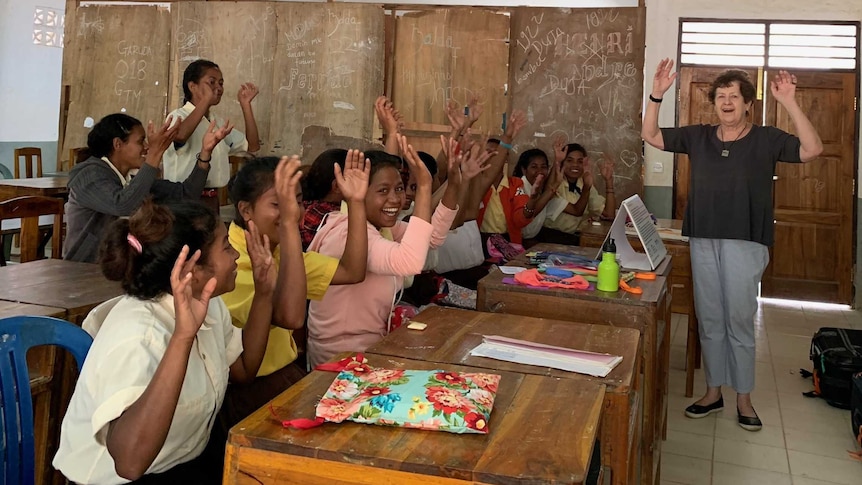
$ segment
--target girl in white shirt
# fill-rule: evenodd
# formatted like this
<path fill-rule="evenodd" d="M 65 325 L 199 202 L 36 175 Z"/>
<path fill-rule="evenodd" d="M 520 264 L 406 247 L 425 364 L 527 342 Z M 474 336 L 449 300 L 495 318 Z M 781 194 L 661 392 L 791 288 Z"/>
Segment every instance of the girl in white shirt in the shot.
<path fill-rule="evenodd" d="M 179 109 L 172 111 L 169 115 L 181 121 L 173 143 L 165 152 L 163 159 L 164 178 L 173 181 L 182 181 L 188 176 L 198 159 L 204 157 L 201 153 L 202 140 L 211 121 L 215 121 L 218 128 L 231 126 L 229 121 L 216 116 L 210 109 L 220 103 L 224 90 L 224 79 L 218 65 L 208 60 L 200 59 L 193 62 L 185 69 L 182 82 L 185 104 Z M 242 110 L 245 132 L 234 129 L 213 149 L 210 162 L 211 168 L 202 197 L 204 201 L 217 209 L 217 189 L 226 186 L 230 177 L 229 156 L 258 151 L 260 147 L 258 130 L 251 103 L 258 93 L 258 88 L 252 83 L 248 82 L 241 85 L 236 97 Z"/>
<path fill-rule="evenodd" d="M 202 458 L 228 382 L 250 382 L 256 375 L 264 354 L 272 315 L 276 270 L 266 237 L 261 238 L 252 222 L 246 235 L 255 284 L 255 295 L 245 329 L 234 328 L 228 310 L 219 295 L 234 289 L 238 254 L 230 245 L 225 225 L 206 207 L 193 201 L 161 206 L 147 203 L 129 218 L 116 221 L 107 230 L 101 248 L 101 269 L 108 279 L 121 281 L 126 294 L 100 305 L 89 314 L 82 327 L 95 336 L 61 427 L 61 440 L 53 465 L 74 483 L 113 484 L 137 480 L 143 483 L 218 483 L 222 468 Z M 300 210 L 295 200 L 279 208 L 289 213 L 293 221 L 288 243 L 301 255 L 298 226 Z M 276 184 L 287 184 L 292 194 L 299 182 L 298 163 L 284 163 L 276 176 Z M 216 443 L 215 459 L 219 445 L 223 456 L 224 443 Z"/>

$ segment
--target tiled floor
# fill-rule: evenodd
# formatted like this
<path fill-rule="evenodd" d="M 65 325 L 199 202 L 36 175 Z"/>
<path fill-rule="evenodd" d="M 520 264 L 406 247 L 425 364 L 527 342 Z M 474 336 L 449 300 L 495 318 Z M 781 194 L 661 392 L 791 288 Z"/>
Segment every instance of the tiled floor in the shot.
<path fill-rule="evenodd" d="M 808 355 L 811 336 L 819 327 L 828 326 L 862 329 L 862 313 L 846 309 L 787 302 L 761 301 L 756 323 L 757 354 L 756 387 L 751 398 L 765 426 L 758 432 L 747 432 L 736 424 L 735 395 L 731 389 L 724 390 L 725 411 L 699 420 L 685 418 L 683 409 L 702 395 L 706 387 L 702 369 L 696 372 L 694 398 L 684 398 L 686 315 L 674 315 L 669 390 L 667 441 L 663 442 L 661 484 L 720 485 L 805 485 L 862 484 L 862 462 L 851 460 L 846 450 L 857 450 L 851 429 L 849 412 L 829 406 L 825 401 L 803 397 L 801 393 L 812 388 L 811 381 L 799 377 L 799 369 L 812 367 Z"/>

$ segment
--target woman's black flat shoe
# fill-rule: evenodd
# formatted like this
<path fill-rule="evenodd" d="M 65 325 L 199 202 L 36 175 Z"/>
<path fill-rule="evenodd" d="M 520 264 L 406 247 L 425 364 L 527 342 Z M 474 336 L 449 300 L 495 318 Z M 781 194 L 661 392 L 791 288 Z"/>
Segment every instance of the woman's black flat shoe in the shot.
<path fill-rule="evenodd" d="M 746 430 L 751 431 L 758 431 L 762 429 L 762 423 L 758 416 L 752 417 L 744 416 L 738 411 L 738 422 L 739 426 Z"/>
<path fill-rule="evenodd" d="M 696 404 L 692 404 L 685 409 L 685 414 L 687 417 L 696 419 L 703 418 L 713 413 L 723 411 L 723 395 L 715 402 L 709 405 L 704 406 Z"/>

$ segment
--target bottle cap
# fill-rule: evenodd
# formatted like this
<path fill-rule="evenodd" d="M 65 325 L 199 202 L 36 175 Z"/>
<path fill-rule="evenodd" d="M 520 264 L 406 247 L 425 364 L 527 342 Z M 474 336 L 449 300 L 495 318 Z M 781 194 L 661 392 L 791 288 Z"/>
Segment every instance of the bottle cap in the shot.
<path fill-rule="evenodd" d="M 604 247 L 603 245 L 602 251 L 608 253 L 616 253 L 616 248 L 615 243 L 613 238 L 608 238 L 605 242 Z"/>

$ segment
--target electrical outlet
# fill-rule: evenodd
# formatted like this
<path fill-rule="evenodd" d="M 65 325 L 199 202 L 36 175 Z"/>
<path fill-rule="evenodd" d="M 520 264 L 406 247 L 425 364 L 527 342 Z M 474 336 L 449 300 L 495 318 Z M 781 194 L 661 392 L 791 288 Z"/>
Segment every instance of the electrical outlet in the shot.
<path fill-rule="evenodd" d="M 653 164 L 653 169 L 652 171 L 656 173 L 660 173 L 663 172 L 663 165 L 661 162 L 657 162 Z"/>

